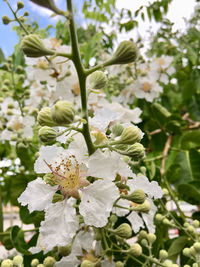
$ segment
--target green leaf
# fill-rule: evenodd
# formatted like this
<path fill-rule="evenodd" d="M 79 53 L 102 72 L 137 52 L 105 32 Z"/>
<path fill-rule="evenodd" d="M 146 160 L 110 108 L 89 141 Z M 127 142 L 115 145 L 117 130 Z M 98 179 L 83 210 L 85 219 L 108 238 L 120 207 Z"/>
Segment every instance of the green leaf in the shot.
<path fill-rule="evenodd" d="M 29 247 L 24 238 L 24 232 L 17 226 L 13 226 L 11 231 L 11 235 L 14 246 L 17 250 L 18 251 L 24 255 L 29 255 L 31 254 L 28 250 Z"/>
<path fill-rule="evenodd" d="M 178 187 L 178 192 L 181 198 L 185 201 L 193 205 L 200 205 L 200 190 L 199 190 L 195 187 L 192 185 L 188 183 L 184 183 L 186 184 L 180 184 Z"/>
<path fill-rule="evenodd" d="M 44 221 L 44 212 L 42 211 L 35 211 L 31 213 L 29 213 L 29 211 L 26 206 L 21 206 L 20 209 L 20 218 L 24 224 L 31 224 L 33 223 L 36 227 L 40 226 L 40 223 L 43 219 Z"/>
<path fill-rule="evenodd" d="M 178 256 L 181 252 L 185 246 L 188 242 L 188 237 L 186 236 L 181 236 L 177 238 L 176 238 L 171 245 L 168 251 L 168 258 L 174 262 L 176 262 Z"/>
<path fill-rule="evenodd" d="M 181 139 L 181 143 L 180 147 L 183 149 L 189 149 L 197 147 L 200 147 L 200 131 L 198 130 L 194 130 L 189 132 L 184 133 Z"/>

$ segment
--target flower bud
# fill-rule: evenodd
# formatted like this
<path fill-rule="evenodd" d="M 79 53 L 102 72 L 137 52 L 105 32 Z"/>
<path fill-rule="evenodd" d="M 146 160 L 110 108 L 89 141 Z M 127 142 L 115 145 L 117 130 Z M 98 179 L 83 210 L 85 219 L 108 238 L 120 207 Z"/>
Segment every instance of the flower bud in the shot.
<path fill-rule="evenodd" d="M 30 0 L 33 2 L 38 5 L 49 9 L 57 14 L 64 15 L 64 12 L 58 8 L 55 4 L 53 0 Z"/>
<path fill-rule="evenodd" d="M 12 260 L 8 259 L 7 260 L 3 260 L 1 264 L 1 267 L 13 267 L 13 263 Z"/>
<path fill-rule="evenodd" d="M 169 220 L 166 218 L 164 218 L 162 222 L 163 222 L 163 224 L 167 225 L 171 225 Z"/>
<path fill-rule="evenodd" d="M 165 260 L 163 264 L 165 267 L 172 267 L 172 262 L 169 260 Z"/>
<path fill-rule="evenodd" d="M 3 82 L 4 85 L 9 86 L 10 86 L 10 80 L 9 79 L 5 79 Z"/>
<path fill-rule="evenodd" d="M 162 259 L 166 259 L 168 256 L 168 252 L 167 251 L 162 249 L 162 250 L 159 251 L 159 258 Z"/>
<path fill-rule="evenodd" d="M 124 127 L 120 124 L 115 124 L 112 128 L 112 133 L 116 136 L 120 136 L 122 133 L 124 129 Z"/>
<path fill-rule="evenodd" d="M 42 126 L 54 126 L 56 125 L 53 121 L 51 117 L 51 109 L 49 107 L 45 107 L 43 108 L 42 108 L 40 112 L 38 114 L 37 119 L 38 123 Z"/>
<path fill-rule="evenodd" d="M 40 57 L 49 55 L 53 55 L 55 54 L 54 51 L 52 51 L 46 48 L 43 43 L 41 39 L 35 34 L 30 34 L 26 36 L 23 39 L 21 44 L 21 48 L 26 56 L 31 57 Z"/>
<path fill-rule="evenodd" d="M 72 244 L 70 242 L 68 245 L 60 247 L 58 247 L 58 252 L 63 256 L 68 256 L 71 252 L 72 248 Z"/>
<path fill-rule="evenodd" d="M 23 262 L 23 257 L 20 255 L 18 255 L 14 257 L 13 260 L 13 264 L 17 266 L 21 266 Z"/>
<path fill-rule="evenodd" d="M 17 6 L 18 10 L 24 8 L 24 3 L 22 1 L 18 1 L 17 4 Z"/>
<path fill-rule="evenodd" d="M 192 267 L 199 267 L 198 263 L 193 263 Z"/>
<path fill-rule="evenodd" d="M 145 149 L 143 145 L 139 143 L 134 143 L 136 144 L 131 145 L 126 151 L 128 155 L 128 156 L 138 159 L 142 159 L 145 155 Z"/>
<path fill-rule="evenodd" d="M 29 16 L 29 12 L 27 11 L 25 11 L 23 15 L 25 18 L 25 16 Z"/>
<path fill-rule="evenodd" d="M 164 188 L 162 189 L 165 196 L 169 195 L 169 193 L 168 189 Z"/>
<path fill-rule="evenodd" d="M 194 227 L 191 225 L 190 224 L 187 228 L 188 231 L 192 233 L 195 231 Z"/>
<path fill-rule="evenodd" d="M 190 252 L 190 248 L 184 248 L 183 251 L 183 255 L 187 257 L 190 257 L 191 253 Z"/>
<path fill-rule="evenodd" d="M 92 89 L 100 89 L 104 88 L 107 82 L 107 78 L 105 74 L 101 71 L 96 71 L 92 73 L 89 78 L 90 86 L 91 84 Z"/>
<path fill-rule="evenodd" d="M 156 213 L 155 219 L 156 221 L 161 222 L 163 219 L 163 215 L 162 215 L 158 213 L 157 215 Z"/>
<path fill-rule="evenodd" d="M 96 265 L 94 263 L 88 260 L 83 260 L 83 262 L 82 262 L 80 267 L 93 267 Z"/>
<path fill-rule="evenodd" d="M 185 265 L 182 267 L 192 267 L 189 265 Z"/>
<path fill-rule="evenodd" d="M 200 253 L 200 242 L 195 242 L 193 245 L 194 249 L 199 253 Z"/>
<path fill-rule="evenodd" d="M 150 234 L 147 234 L 147 239 L 151 245 L 155 242 L 156 238 L 156 235 L 152 233 L 148 233 Z"/>
<path fill-rule="evenodd" d="M 136 207 L 132 208 L 132 210 L 141 212 L 148 213 L 149 212 L 151 207 L 150 208 L 150 204 L 149 201 L 145 200 L 143 204 L 138 204 Z"/>
<path fill-rule="evenodd" d="M 192 223 L 195 228 L 198 228 L 200 224 L 198 220 L 194 220 Z"/>
<path fill-rule="evenodd" d="M 115 265 L 115 267 L 124 267 L 124 263 L 120 261 L 117 261 Z"/>
<path fill-rule="evenodd" d="M 33 259 L 31 262 L 31 267 L 37 267 L 39 264 L 39 260 L 37 259 Z"/>
<path fill-rule="evenodd" d="M 3 17 L 2 15 L 2 21 L 4 25 L 8 25 L 11 21 L 11 20 L 8 16 L 4 15 Z"/>
<path fill-rule="evenodd" d="M 55 193 L 52 200 L 52 203 L 57 203 L 55 202 L 63 201 L 64 197 L 63 195 L 56 193 Z"/>
<path fill-rule="evenodd" d="M 138 189 L 134 191 L 129 195 L 122 195 L 121 197 L 124 199 L 126 199 L 136 203 L 140 204 L 144 203 L 146 196 L 143 190 L 139 189 Z"/>
<path fill-rule="evenodd" d="M 44 265 L 43 264 L 39 264 L 39 265 L 36 266 L 38 267 L 44 267 Z"/>
<path fill-rule="evenodd" d="M 145 239 L 143 239 L 142 238 L 141 243 L 143 246 L 148 247 L 148 241 Z"/>
<path fill-rule="evenodd" d="M 123 238 L 127 238 L 126 239 L 131 237 L 132 235 L 132 229 L 129 224 L 125 223 L 122 223 L 122 224 L 115 229 L 114 228 L 114 233 L 119 236 Z"/>
<path fill-rule="evenodd" d="M 195 250 L 194 246 L 192 246 L 188 249 L 190 249 L 190 255 L 195 257 L 197 255 L 197 251 Z"/>
<path fill-rule="evenodd" d="M 119 143 L 125 144 L 129 144 L 131 145 L 137 142 L 141 142 L 140 141 L 142 138 L 142 133 L 140 129 L 136 126 L 132 125 L 133 126 L 129 126 L 123 130 L 121 137 L 119 141 Z"/>
<path fill-rule="evenodd" d="M 43 262 L 44 266 L 47 267 L 53 267 L 56 261 L 53 257 L 49 256 L 45 258 Z"/>
<path fill-rule="evenodd" d="M 141 240 L 144 238 L 147 238 L 147 232 L 145 230 L 142 230 L 139 232 L 138 239 Z"/>
<path fill-rule="evenodd" d="M 73 107 L 71 103 L 67 101 L 58 101 L 51 109 L 51 117 L 54 122 L 59 125 L 64 125 L 72 123 L 74 119 L 75 112 Z"/>
<path fill-rule="evenodd" d="M 152 106 L 156 112 L 157 112 L 163 116 L 163 118 L 167 118 L 171 116 L 171 113 L 164 107 L 158 103 L 153 103 Z"/>
<path fill-rule="evenodd" d="M 129 250 L 129 253 L 135 257 L 139 257 L 142 253 L 142 247 L 137 243 L 136 243 L 132 245 Z"/>
<path fill-rule="evenodd" d="M 55 141 L 57 136 L 58 136 L 58 132 L 55 129 L 48 126 L 44 126 L 39 130 L 38 135 L 39 137 L 42 142 L 47 143 Z"/>
<path fill-rule="evenodd" d="M 111 64 L 109 65 L 120 64 L 126 64 L 131 63 L 135 61 L 137 57 L 137 48 L 135 44 L 131 41 L 124 41 L 120 43 L 112 58 L 111 59 Z"/>

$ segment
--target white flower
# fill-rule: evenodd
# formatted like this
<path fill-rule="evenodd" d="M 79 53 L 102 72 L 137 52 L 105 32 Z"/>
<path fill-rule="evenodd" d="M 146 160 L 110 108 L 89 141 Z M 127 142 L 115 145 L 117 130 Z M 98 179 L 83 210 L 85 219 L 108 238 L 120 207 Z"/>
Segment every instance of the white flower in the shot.
<path fill-rule="evenodd" d="M 144 228 L 144 223 L 142 219 L 138 214 L 137 212 L 133 211 L 127 216 L 127 218 L 130 222 L 133 230 L 136 234 L 140 229 L 140 228 Z"/>
<path fill-rule="evenodd" d="M 97 150 L 96 152 L 92 154 L 90 158 L 89 157 L 88 166 L 89 170 L 88 171 L 88 175 L 100 178 L 105 178 L 103 179 L 112 181 L 115 180 L 117 174 L 118 174 L 125 177 L 135 177 L 127 163 L 125 163 L 122 156 L 115 152 L 111 152 L 107 150 L 105 152 L 101 152 L 101 150 Z"/>
<path fill-rule="evenodd" d="M 41 211 L 48 207 L 50 205 L 53 198 L 54 193 L 55 194 L 57 186 L 51 186 L 46 184 L 41 178 L 37 178 L 37 179 L 29 183 L 26 189 L 21 195 L 18 199 L 19 203 L 21 203 L 22 206 L 26 206 L 28 203 L 28 208 L 30 212 L 32 212 L 36 210 Z"/>
<path fill-rule="evenodd" d="M 111 182 L 107 182 L 101 180 L 97 181 L 82 190 L 82 194 L 81 201 L 79 208 L 81 214 L 84 218 L 85 223 L 88 225 L 92 225 L 96 227 L 102 227 L 106 225 L 107 223 L 107 219 L 109 216 L 113 206 L 114 201 L 119 197 L 119 193 L 118 189 L 115 185 L 115 184 Z"/>

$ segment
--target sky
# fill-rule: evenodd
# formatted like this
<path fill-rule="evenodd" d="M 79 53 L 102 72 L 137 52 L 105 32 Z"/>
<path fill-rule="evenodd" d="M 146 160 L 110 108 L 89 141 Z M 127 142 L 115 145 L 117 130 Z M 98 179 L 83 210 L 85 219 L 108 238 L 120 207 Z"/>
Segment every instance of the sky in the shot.
<path fill-rule="evenodd" d="M 185 25 L 183 18 L 189 19 L 194 9 L 195 4 L 195 0 L 173 0 L 169 7 L 169 11 L 167 17 L 174 23 L 174 29 L 184 30 Z M 55 24 L 59 17 L 51 18 L 52 12 L 44 8 L 38 6 L 34 4 L 28 0 L 23 0 L 25 7 L 22 11 L 27 10 L 32 18 L 37 21 L 40 27 L 45 27 L 49 24 Z M 14 23 L 4 26 L 0 18 L 0 46 L 6 56 L 10 55 L 13 52 L 14 46 L 18 41 L 18 38 L 15 32 L 11 31 Z M 119 9 L 124 8 L 128 8 L 132 11 L 135 11 L 139 6 L 147 4 L 149 0 L 122 0 L 117 0 L 117 6 Z M 154 32 L 159 28 L 158 24 L 154 22 L 149 23 L 139 20 L 139 31 L 143 37 L 146 33 L 150 25 Z M 13 17 L 6 3 L 2 0 L 0 0 L 0 17 L 7 15 L 11 18 Z M 73 0 L 73 2 L 77 8 L 78 12 L 80 12 L 83 0 Z M 66 0 L 56 0 L 58 7 L 65 9 Z M 127 39 L 127 35 L 125 32 L 120 35 L 120 40 L 123 40 Z M 9 0 L 12 6 L 12 7 L 16 7 L 17 0 Z M 130 34 L 137 34 L 137 30 Z M 80 20 L 82 16 L 77 16 Z M 150 0 L 152 2 L 154 0 Z"/>

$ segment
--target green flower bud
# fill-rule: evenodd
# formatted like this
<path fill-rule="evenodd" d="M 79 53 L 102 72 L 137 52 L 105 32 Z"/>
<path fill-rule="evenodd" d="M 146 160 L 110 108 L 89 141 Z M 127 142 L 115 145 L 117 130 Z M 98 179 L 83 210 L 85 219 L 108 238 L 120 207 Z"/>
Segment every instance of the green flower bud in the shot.
<path fill-rule="evenodd" d="M 141 240 L 144 238 L 147 238 L 147 232 L 145 230 L 142 230 L 139 232 L 138 239 Z"/>
<path fill-rule="evenodd" d="M 27 11 L 25 11 L 23 16 L 29 16 L 29 12 Z"/>
<path fill-rule="evenodd" d="M 58 132 L 55 129 L 48 126 L 44 126 L 39 130 L 38 135 L 39 137 L 42 142 L 47 143 L 55 141 L 57 136 L 58 136 Z"/>
<path fill-rule="evenodd" d="M 82 264 L 81 262 L 81 267 L 93 267 L 96 265 L 94 263 L 88 260 L 83 260 Z"/>
<path fill-rule="evenodd" d="M 55 53 L 55 52 L 50 50 L 45 47 L 41 39 L 35 34 L 30 34 L 26 36 L 23 39 L 21 44 L 21 48 L 26 56 L 31 57 L 40 57 L 50 55 L 54 55 Z"/>
<path fill-rule="evenodd" d="M 9 86 L 10 86 L 10 80 L 9 79 L 5 79 L 3 82 L 4 85 Z"/>
<path fill-rule="evenodd" d="M 71 252 L 72 248 L 72 244 L 70 242 L 68 245 L 60 247 L 58 247 L 58 252 L 63 256 L 68 256 Z"/>
<path fill-rule="evenodd" d="M 169 193 L 168 189 L 164 188 L 162 189 L 165 196 L 169 195 Z"/>
<path fill-rule="evenodd" d="M 115 234 L 123 238 L 127 238 L 126 239 L 131 237 L 132 235 L 132 229 L 129 224 L 125 223 L 123 223 L 115 229 L 113 231 Z"/>
<path fill-rule="evenodd" d="M 31 267 L 37 267 L 39 264 L 39 260 L 37 259 L 33 259 L 31 262 Z"/>
<path fill-rule="evenodd" d="M 186 222 L 182 225 L 186 228 L 191 225 L 187 222 Z"/>
<path fill-rule="evenodd" d="M 124 129 L 124 127 L 120 124 L 115 124 L 112 128 L 112 133 L 116 136 L 120 136 L 122 133 Z"/>
<path fill-rule="evenodd" d="M 183 255 L 187 257 L 191 257 L 189 256 L 191 255 L 190 248 L 184 248 L 183 251 Z"/>
<path fill-rule="evenodd" d="M 3 260 L 1 264 L 1 267 L 13 267 L 13 261 L 9 259 L 5 260 Z"/>
<path fill-rule="evenodd" d="M 172 267 L 178 267 L 180 266 L 176 264 L 172 264 Z"/>
<path fill-rule="evenodd" d="M 190 249 L 190 255 L 192 256 L 196 256 L 197 252 L 194 247 L 195 246 L 192 246 L 188 249 Z"/>
<path fill-rule="evenodd" d="M 141 245 L 146 246 L 144 247 L 148 247 L 148 241 L 146 239 L 142 239 L 141 241 Z"/>
<path fill-rule="evenodd" d="M 38 264 L 40 265 L 37 265 L 37 267 L 46 267 L 42 264 Z"/>
<path fill-rule="evenodd" d="M 200 253 L 200 242 L 195 242 L 193 245 L 194 249 L 199 253 Z"/>
<path fill-rule="evenodd" d="M 8 87 L 4 85 L 1 89 L 3 93 L 4 92 L 8 92 L 9 90 L 9 88 Z"/>
<path fill-rule="evenodd" d="M 164 264 L 164 266 L 168 267 L 172 267 L 172 262 L 169 260 L 165 260 L 163 264 Z"/>
<path fill-rule="evenodd" d="M 185 265 L 182 267 L 192 267 L 189 265 Z"/>
<path fill-rule="evenodd" d="M 163 224 L 167 225 L 171 225 L 169 220 L 166 218 L 164 218 L 162 222 L 163 222 Z"/>
<path fill-rule="evenodd" d="M 18 1 L 17 4 L 17 6 L 18 10 L 24 8 L 24 3 L 22 1 Z"/>
<path fill-rule="evenodd" d="M 163 220 L 163 216 L 162 215 L 158 213 L 157 215 L 156 213 L 155 219 L 156 221 L 161 222 Z"/>
<path fill-rule="evenodd" d="M 195 228 L 191 225 L 190 224 L 187 228 L 188 231 L 192 233 L 195 231 Z"/>
<path fill-rule="evenodd" d="M 152 233 L 148 233 L 150 234 L 147 234 L 147 238 L 149 242 L 151 245 L 155 242 L 156 238 L 156 235 Z"/>
<path fill-rule="evenodd" d="M 65 13 L 56 6 L 53 0 L 30 0 L 33 2 L 38 5 L 49 9 L 57 14 L 63 15 L 67 15 Z"/>
<path fill-rule="evenodd" d="M 20 64 L 16 69 L 16 72 L 20 74 L 22 72 L 23 72 L 24 69 L 23 68 Z"/>
<path fill-rule="evenodd" d="M 96 71 L 90 75 L 89 80 L 90 84 L 93 90 L 94 89 L 100 89 L 104 88 L 107 82 L 107 76 L 101 71 Z"/>
<path fill-rule="evenodd" d="M 56 261 L 53 257 L 49 256 L 45 258 L 43 262 L 44 266 L 47 267 L 53 267 Z"/>
<path fill-rule="evenodd" d="M 192 267 L 199 267 L 198 263 L 193 263 Z"/>
<path fill-rule="evenodd" d="M 51 109 L 51 117 L 53 121 L 59 125 L 64 125 L 72 123 L 74 119 L 75 112 L 73 107 L 71 103 L 67 101 L 58 101 Z"/>
<path fill-rule="evenodd" d="M 141 159 L 144 158 L 145 154 L 145 149 L 143 145 L 139 143 L 136 143 L 132 145 L 126 150 L 128 156 L 133 157 L 137 159 Z"/>
<path fill-rule="evenodd" d="M 98 241 L 102 240 L 101 239 L 101 232 L 98 228 L 94 228 L 94 239 Z"/>
<path fill-rule="evenodd" d="M 140 129 L 136 126 L 132 125 L 133 126 L 129 126 L 123 130 L 121 137 L 119 141 L 119 143 L 132 145 L 133 144 L 137 142 L 141 142 L 140 141 L 142 137 L 142 133 Z"/>
<path fill-rule="evenodd" d="M 151 207 L 150 208 L 150 204 L 149 201 L 145 200 L 143 204 L 138 204 L 136 207 L 132 208 L 132 210 L 141 212 L 148 213 L 149 212 Z"/>
<path fill-rule="evenodd" d="M 60 194 L 56 193 L 55 193 L 52 200 L 52 203 L 55 203 L 63 200 L 64 198 L 64 196 Z"/>
<path fill-rule="evenodd" d="M 200 224 L 198 220 L 194 220 L 192 223 L 195 228 L 198 228 Z"/>
<path fill-rule="evenodd" d="M 140 204 L 144 203 L 146 196 L 143 190 L 139 189 L 138 189 L 134 191 L 129 195 L 121 195 L 122 198 L 125 199 L 129 200 L 136 203 Z"/>
<path fill-rule="evenodd" d="M 135 61 L 137 57 L 137 48 L 135 44 L 131 41 L 124 41 L 120 43 L 118 47 L 110 61 L 111 64 L 109 65 L 120 64 L 126 64 L 131 63 Z"/>
<path fill-rule="evenodd" d="M 8 16 L 4 15 L 3 17 L 2 15 L 2 21 L 4 25 L 8 25 L 11 21 L 11 20 Z"/>
<path fill-rule="evenodd" d="M 13 103 L 8 103 L 7 108 L 11 109 L 15 108 L 14 107 Z"/>
<path fill-rule="evenodd" d="M 11 109 L 7 109 L 7 110 L 6 114 L 10 116 L 14 115 L 13 114 L 13 111 Z"/>
<path fill-rule="evenodd" d="M 13 260 L 13 264 L 17 266 L 21 266 L 23 262 L 23 257 L 20 255 L 18 255 L 14 257 Z"/>
<path fill-rule="evenodd" d="M 167 118 L 171 116 L 171 113 L 164 107 L 158 103 L 153 103 L 152 106 L 155 110 L 155 111 L 159 113 L 164 117 L 162 118 Z"/>
<path fill-rule="evenodd" d="M 135 257 L 139 257 L 142 253 L 142 247 L 137 243 L 136 243 L 132 245 L 129 250 L 129 253 Z"/>
<path fill-rule="evenodd" d="M 124 263 L 120 261 L 117 261 L 115 265 L 115 267 L 124 267 Z"/>
<path fill-rule="evenodd" d="M 159 258 L 163 260 L 167 258 L 168 256 L 168 252 L 165 250 L 160 250 L 159 253 Z"/>
<path fill-rule="evenodd" d="M 56 125 L 53 121 L 51 117 L 51 109 L 49 107 L 45 107 L 43 108 L 42 108 L 40 112 L 38 114 L 37 119 L 38 123 L 42 126 L 56 126 Z"/>

